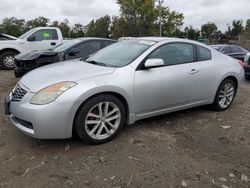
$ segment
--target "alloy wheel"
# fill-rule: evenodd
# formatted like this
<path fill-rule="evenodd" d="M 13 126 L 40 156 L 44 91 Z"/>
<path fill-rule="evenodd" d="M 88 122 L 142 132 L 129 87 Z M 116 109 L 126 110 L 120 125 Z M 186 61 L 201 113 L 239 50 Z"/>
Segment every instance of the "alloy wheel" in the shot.
<path fill-rule="evenodd" d="M 223 86 L 219 92 L 218 101 L 219 99 L 219 106 L 223 109 L 227 108 L 232 102 L 235 94 L 235 90 L 233 85 L 231 85 L 233 84 L 229 82 L 227 83 Z"/>
<path fill-rule="evenodd" d="M 108 138 L 114 134 L 119 126 L 121 121 L 121 114 L 120 110 L 117 105 L 111 102 L 103 102 L 96 104 L 94 107 L 89 110 L 85 119 L 85 128 L 87 133 L 90 137 L 94 139 L 101 140 Z"/>

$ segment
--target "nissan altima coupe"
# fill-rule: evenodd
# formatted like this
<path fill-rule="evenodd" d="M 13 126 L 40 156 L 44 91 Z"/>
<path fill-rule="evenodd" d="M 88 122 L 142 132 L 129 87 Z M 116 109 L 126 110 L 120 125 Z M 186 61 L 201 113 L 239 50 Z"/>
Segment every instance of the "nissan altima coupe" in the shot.
<path fill-rule="evenodd" d="M 92 144 L 100 144 L 112 140 L 121 130 L 124 124 L 132 124 L 138 120 L 175 111 L 181 110 L 202 105 L 212 104 L 216 110 L 221 111 L 228 109 L 232 103 L 244 75 L 244 71 L 241 65 L 233 58 L 226 56 L 207 46 L 194 41 L 172 38 L 158 38 L 148 37 L 146 38 L 135 38 L 118 42 L 99 51 L 84 61 L 80 60 L 67 61 L 42 67 L 30 72 L 20 80 L 5 101 L 5 112 L 10 115 L 11 122 L 20 130 L 26 134 L 39 139 L 59 139 L 71 137 L 74 131 L 85 141 Z"/>

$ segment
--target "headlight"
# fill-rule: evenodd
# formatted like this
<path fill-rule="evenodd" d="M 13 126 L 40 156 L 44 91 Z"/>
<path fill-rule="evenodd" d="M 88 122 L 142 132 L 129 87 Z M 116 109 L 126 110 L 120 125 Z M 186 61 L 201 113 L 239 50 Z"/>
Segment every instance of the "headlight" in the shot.
<path fill-rule="evenodd" d="M 60 82 L 62 83 L 58 83 L 45 88 L 41 90 L 37 93 L 34 96 L 29 103 L 39 105 L 44 105 L 52 102 L 64 92 L 75 86 L 77 84 L 74 82 Z"/>

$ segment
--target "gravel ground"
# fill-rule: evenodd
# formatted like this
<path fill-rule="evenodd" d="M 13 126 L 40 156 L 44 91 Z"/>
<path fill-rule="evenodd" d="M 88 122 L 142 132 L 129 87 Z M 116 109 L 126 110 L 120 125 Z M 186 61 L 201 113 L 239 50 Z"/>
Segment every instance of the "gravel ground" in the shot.
<path fill-rule="evenodd" d="M 15 80 L 12 71 L 0 71 L 0 170 L 0 187 L 117 187 L 231 187 L 250 187 L 250 83 L 244 83 L 240 89 L 233 105 L 228 111 L 219 113 L 212 111 L 206 107 L 201 107 L 140 121 L 130 126 L 126 126 L 118 137 L 107 144 L 95 146 L 87 145 L 75 138 L 64 140 L 39 140 L 31 138 L 21 133 L 12 126 L 7 116 L 3 115 L 3 99 L 14 86 Z"/>

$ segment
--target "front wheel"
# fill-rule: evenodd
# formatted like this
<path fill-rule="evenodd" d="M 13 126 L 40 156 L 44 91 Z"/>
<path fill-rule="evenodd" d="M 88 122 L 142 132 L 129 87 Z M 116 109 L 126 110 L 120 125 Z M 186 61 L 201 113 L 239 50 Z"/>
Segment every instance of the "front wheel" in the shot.
<path fill-rule="evenodd" d="M 14 69 L 15 61 L 14 56 L 18 54 L 17 53 L 12 51 L 6 51 L 0 54 L 0 65 L 3 69 L 10 70 Z"/>
<path fill-rule="evenodd" d="M 120 131 L 125 123 L 125 109 L 123 105 L 120 100 L 112 95 L 107 94 L 103 94 L 92 98 L 83 104 L 80 108 L 76 116 L 75 123 L 75 127 L 76 131 L 80 138 L 88 143 L 93 144 L 102 144 L 107 142 L 113 139 Z"/>
<path fill-rule="evenodd" d="M 235 84 L 233 80 L 229 79 L 225 79 L 220 85 L 216 94 L 216 96 L 213 105 L 217 111 L 223 111 L 228 109 L 231 105 L 234 99 L 237 89 Z"/>

